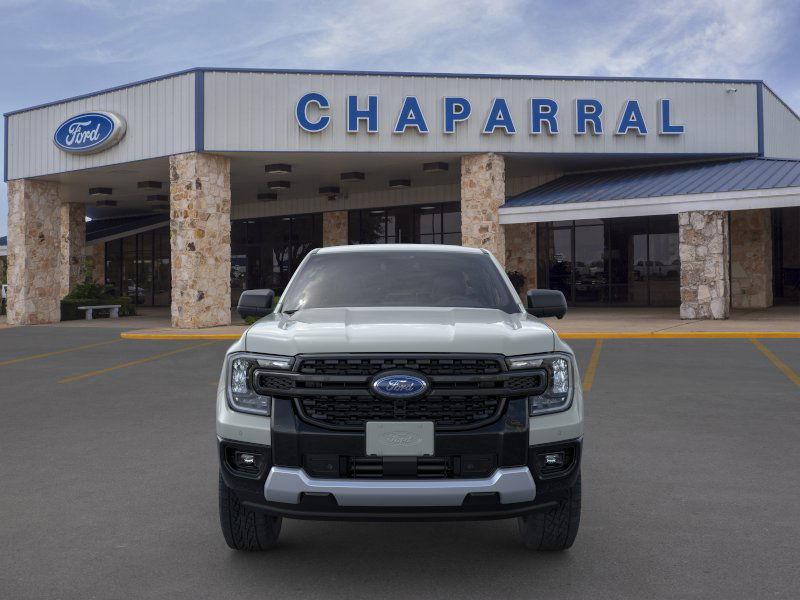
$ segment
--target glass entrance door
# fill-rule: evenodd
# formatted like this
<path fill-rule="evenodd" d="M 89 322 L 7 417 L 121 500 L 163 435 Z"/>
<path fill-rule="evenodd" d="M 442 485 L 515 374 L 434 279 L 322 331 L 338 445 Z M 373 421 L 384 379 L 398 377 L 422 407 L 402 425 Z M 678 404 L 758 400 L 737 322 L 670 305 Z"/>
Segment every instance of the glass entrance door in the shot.
<path fill-rule="evenodd" d="M 675 306 L 680 304 L 678 242 L 678 225 L 676 215 L 654 217 L 547 223 L 539 225 L 537 229 L 538 251 L 538 274 L 540 286 L 562 291 L 572 305 Z"/>

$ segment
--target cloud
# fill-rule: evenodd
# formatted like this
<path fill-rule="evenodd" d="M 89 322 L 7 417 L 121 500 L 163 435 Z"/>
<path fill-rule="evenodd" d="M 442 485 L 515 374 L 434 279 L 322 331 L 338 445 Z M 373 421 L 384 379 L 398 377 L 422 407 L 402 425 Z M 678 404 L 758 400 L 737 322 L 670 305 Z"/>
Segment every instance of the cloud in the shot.
<path fill-rule="evenodd" d="M 50 1 L 0 0 L 5 20 L 4 36 L 0 40 L 0 63 L 6 84 L 0 92 L 3 111 L 194 66 L 216 66 L 538 74 L 742 78 L 766 79 L 788 103 L 800 109 L 800 83 L 795 73 L 800 47 L 795 32 L 800 21 L 800 4 L 787 0 L 691 0 L 575 2 L 504 0 L 408 0 L 385 1 L 371 0 L 290 2 L 186 0 L 180 2 L 88 0 Z M 0 236 L 5 232 L 4 199 L 0 199 Z"/>

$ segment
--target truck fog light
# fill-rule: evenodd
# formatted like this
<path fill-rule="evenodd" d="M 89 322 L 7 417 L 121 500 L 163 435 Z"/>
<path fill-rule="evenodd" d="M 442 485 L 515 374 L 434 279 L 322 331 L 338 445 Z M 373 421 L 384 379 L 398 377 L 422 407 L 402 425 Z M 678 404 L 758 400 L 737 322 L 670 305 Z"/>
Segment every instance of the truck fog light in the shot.
<path fill-rule="evenodd" d="M 243 468 L 254 467 L 256 464 L 256 458 L 254 454 L 250 453 L 238 452 L 237 450 L 235 457 L 236 465 Z"/>
<path fill-rule="evenodd" d="M 560 468 L 564 466 L 565 460 L 565 456 L 564 452 L 557 452 L 553 453 L 549 453 L 544 455 L 544 467 L 556 468 Z"/>
<path fill-rule="evenodd" d="M 257 472 L 260 468 L 260 455 L 255 453 L 248 452 L 236 451 L 234 454 L 234 466 L 238 469 L 250 472 Z"/>

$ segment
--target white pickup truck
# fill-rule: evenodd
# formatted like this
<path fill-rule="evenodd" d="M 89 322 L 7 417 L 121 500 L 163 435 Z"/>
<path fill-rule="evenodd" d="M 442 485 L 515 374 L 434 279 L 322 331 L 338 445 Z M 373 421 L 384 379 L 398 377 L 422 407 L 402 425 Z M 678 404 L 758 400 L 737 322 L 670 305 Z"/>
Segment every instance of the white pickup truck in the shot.
<path fill-rule="evenodd" d="M 274 309 L 272 290 L 245 291 L 239 302 L 240 315 L 262 317 L 227 351 L 217 392 L 217 431 L 220 463 L 219 502 L 221 526 L 227 545 L 236 550 L 264 550 L 277 543 L 283 518 L 358 520 L 440 520 L 517 518 L 524 545 L 539 550 L 565 550 L 573 544 L 579 525 L 581 501 L 580 465 L 583 429 L 582 391 L 573 352 L 540 317 L 563 317 L 567 305 L 560 291 L 529 290 L 525 308 L 498 262 L 487 251 L 451 246 L 421 245 L 331 247 L 312 251 L 303 261 Z"/>

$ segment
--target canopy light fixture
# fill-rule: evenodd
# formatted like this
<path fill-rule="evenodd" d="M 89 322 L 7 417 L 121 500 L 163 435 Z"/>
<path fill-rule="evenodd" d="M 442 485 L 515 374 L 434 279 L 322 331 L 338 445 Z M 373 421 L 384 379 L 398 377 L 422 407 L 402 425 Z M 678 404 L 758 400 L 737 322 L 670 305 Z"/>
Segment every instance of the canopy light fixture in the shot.
<path fill-rule="evenodd" d="M 389 180 L 388 185 L 391 188 L 396 188 L 394 189 L 403 188 L 407 188 L 411 186 L 411 181 L 408 179 L 396 179 L 394 180 Z"/>
<path fill-rule="evenodd" d="M 277 180 L 279 181 L 271 181 L 267 183 L 267 187 L 271 190 L 285 190 L 291 188 L 291 182 L 287 181 Z"/>
<path fill-rule="evenodd" d="M 91 196 L 111 195 L 114 189 L 106 187 L 95 187 L 93 188 L 89 188 L 88 194 Z"/>
<path fill-rule="evenodd" d="M 155 194 L 146 196 L 146 202 L 169 202 L 169 196 L 162 194 Z"/>
<path fill-rule="evenodd" d="M 365 174 L 362 172 L 345 172 L 340 174 L 340 178 L 342 182 L 357 182 L 365 180 Z"/>
<path fill-rule="evenodd" d="M 444 172 L 449 170 L 449 164 L 445 162 L 431 162 L 427 163 L 424 163 L 422 168 L 423 172 L 429 173 L 438 172 Z"/>
<path fill-rule="evenodd" d="M 269 164 L 265 165 L 265 172 L 271 174 L 287 174 L 292 172 L 292 168 L 291 165 L 282 163 L 277 163 L 273 164 Z"/>
<path fill-rule="evenodd" d="M 137 189 L 162 189 L 162 183 L 158 181 L 141 181 L 137 183 Z"/>
<path fill-rule="evenodd" d="M 257 199 L 264 201 L 273 201 L 278 199 L 277 193 L 273 192 L 264 192 L 257 194 Z"/>
<path fill-rule="evenodd" d="M 96 201 L 96 206 L 101 207 L 112 207 L 117 206 L 117 201 L 113 200 L 100 200 Z"/>
<path fill-rule="evenodd" d="M 328 195 L 335 195 L 340 193 L 340 188 L 337 186 L 323 186 L 318 188 L 319 194 Z"/>

